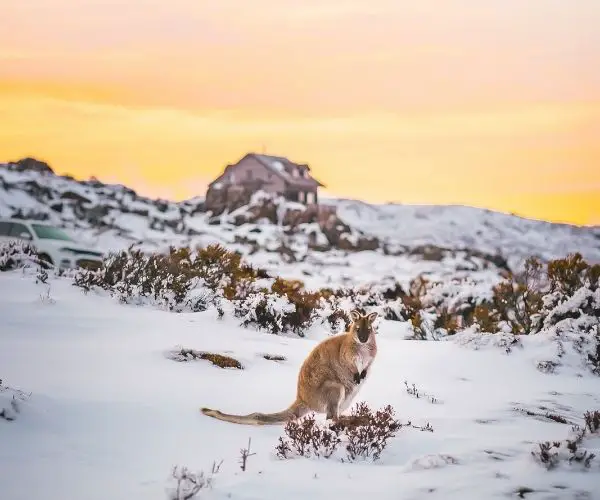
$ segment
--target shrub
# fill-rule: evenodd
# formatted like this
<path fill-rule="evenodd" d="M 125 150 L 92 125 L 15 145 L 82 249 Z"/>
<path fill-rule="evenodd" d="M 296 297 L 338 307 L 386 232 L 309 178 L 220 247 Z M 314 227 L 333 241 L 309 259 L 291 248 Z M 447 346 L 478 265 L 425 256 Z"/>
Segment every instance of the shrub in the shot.
<path fill-rule="evenodd" d="M 580 253 L 569 254 L 566 258 L 552 261 L 548 264 L 548 268 L 547 272 L 550 283 L 550 293 L 558 292 L 566 296 L 571 296 L 579 289 L 583 287 L 587 287 L 594 291 L 598 288 L 600 279 L 600 263 L 592 266 L 585 261 Z"/>
<path fill-rule="evenodd" d="M 203 489 L 210 489 L 214 481 L 214 475 L 218 473 L 222 462 L 218 464 L 213 461 L 212 469 L 210 474 L 205 474 L 204 471 L 197 472 L 192 472 L 186 467 L 181 467 L 175 466 L 172 471 L 173 486 L 167 489 L 168 500 L 189 500 L 195 497 Z"/>
<path fill-rule="evenodd" d="M 543 306 L 542 295 L 540 288 L 542 276 L 542 263 L 533 257 L 526 261 L 524 270 L 521 274 L 512 275 L 504 282 L 493 288 L 492 306 L 497 314 L 498 322 L 506 324 L 513 334 L 530 334 L 539 326 L 539 314 Z"/>
<path fill-rule="evenodd" d="M 374 461 L 379 459 L 383 451 L 387 445 L 387 441 L 394 436 L 400 428 L 400 423 L 394 419 L 394 409 L 389 405 L 373 413 L 366 403 L 360 402 L 353 410 L 351 416 L 360 421 L 365 422 L 358 425 L 349 425 L 346 429 L 346 434 L 348 441 L 346 448 L 348 460 L 354 461 L 359 457 L 372 457 Z"/>
<path fill-rule="evenodd" d="M 589 468 L 596 455 L 582 448 L 586 438 L 595 437 L 597 438 L 600 434 L 600 411 L 589 411 L 584 414 L 584 427 L 576 426 L 572 427 L 572 436 L 564 441 L 544 442 L 538 443 L 538 449 L 531 451 L 534 459 L 549 470 L 554 469 L 562 463 L 572 464 L 577 463 L 581 465 L 585 468 Z"/>
<path fill-rule="evenodd" d="M 242 320 L 241 325 L 246 327 L 250 325 L 254 325 L 259 329 L 275 334 L 289 330 L 289 318 L 294 314 L 294 307 L 285 296 L 269 293 L 266 291 L 258 291 L 248 294 L 245 298 L 234 301 L 234 315 Z"/>
<path fill-rule="evenodd" d="M 499 329 L 498 323 L 499 319 L 499 315 L 497 311 L 492 308 L 489 304 L 483 304 L 475 307 L 468 321 L 473 325 L 477 325 L 479 331 L 490 333 L 496 333 Z"/>
<path fill-rule="evenodd" d="M 13 240 L 5 243 L 0 243 L 0 272 L 33 265 L 37 265 L 41 263 L 36 250 L 30 244 L 17 240 Z"/>
<path fill-rule="evenodd" d="M 0 420 L 11 421 L 15 420 L 20 412 L 22 403 L 28 400 L 31 394 L 27 394 L 20 390 L 4 385 L 2 379 L 0 379 Z"/>
<path fill-rule="evenodd" d="M 353 309 L 362 309 L 366 306 L 378 304 L 376 294 L 360 289 L 348 289 L 332 290 L 327 288 L 310 292 L 305 290 L 302 282 L 294 280 L 286 280 L 277 277 L 269 288 L 262 287 L 258 288 L 254 283 L 237 292 L 234 301 L 235 316 L 242 318 L 242 325 L 247 326 L 251 324 L 271 333 L 291 332 L 303 337 L 306 330 L 318 321 L 330 327 L 331 331 L 337 332 L 348 329 L 350 322 L 349 312 Z"/>
<path fill-rule="evenodd" d="M 286 423 L 285 432 L 287 439 L 280 437 L 276 451 L 278 458 L 289 458 L 293 452 L 298 456 L 307 457 L 314 456 L 319 457 L 330 458 L 336 450 L 341 441 L 340 437 L 341 428 L 330 428 L 324 427 L 318 424 L 315 419 L 315 414 L 312 413 L 300 419 L 291 420 Z"/>
<path fill-rule="evenodd" d="M 138 250 L 129 250 L 112 254 L 105 259 L 101 268 L 97 271 L 83 270 L 78 271 L 74 279 L 74 285 L 88 291 L 94 288 L 108 290 L 117 295 L 123 302 L 127 302 L 148 298 L 173 311 L 191 310 L 200 311 L 217 302 L 220 295 L 230 298 L 234 295 L 238 285 L 248 280 L 254 280 L 266 274 L 242 263 L 239 254 L 228 251 L 219 245 L 211 245 L 194 252 L 189 248 L 170 248 L 167 254 L 145 254 Z"/>
<path fill-rule="evenodd" d="M 347 460 L 354 461 L 359 458 L 370 458 L 374 461 L 378 460 L 387 445 L 388 440 L 394 436 L 401 426 L 399 422 L 395 420 L 393 408 L 389 405 L 375 412 L 370 409 L 366 403 L 362 402 L 355 405 L 349 416 L 341 417 L 338 422 L 327 424 L 320 424 L 316 422 L 314 414 L 310 414 L 300 419 L 287 421 L 285 428 L 286 438 L 280 437 L 276 450 L 277 456 L 281 458 L 289 458 L 293 455 L 307 457 L 313 456 L 328 458 L 332 457 L 342 443 L 344 438 L 346 442 L 345 448 Z"/>
<path fill-rule="evenodd" d="M 540 313 L 541 319 L 538 332 L 554 336 L 560 348 L 557 352 L 557 359 L 553 361 L 554 367 L 561 365 L 565 351 L 562 345 L 565 341 L 571 344 L 575 352 L 581 356 L 583 362 L 595 375 L 600 375 L 600 325 L 598 319 L 600 315 L 600 290 L 597 277 L 599 267 L 588 265 L 577 253 L 564 259 L 553 261 L 548 264 L 549 290 L 543 297 L 543 307 Z"/>
<path fill-rule="evenodd" d="M 590 368 L 593 373 L 600 376 L 600 330 L 596 326 L 595 340 L 595 345 L 592 350 L 592 351 L 588 353 L 588 357 L 587 361 Z"/>

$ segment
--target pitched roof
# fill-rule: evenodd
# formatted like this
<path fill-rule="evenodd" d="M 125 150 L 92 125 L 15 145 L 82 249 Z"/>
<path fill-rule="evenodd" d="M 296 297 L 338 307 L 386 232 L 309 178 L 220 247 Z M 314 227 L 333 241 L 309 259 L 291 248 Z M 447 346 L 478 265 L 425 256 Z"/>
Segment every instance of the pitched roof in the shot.
<path fill-rule="evenodd" d="M 209 188 L 221 184 L 228 169 L 233 168 L 247 158 L 254 158 L 272 172 L 284 180 L 285 183 L 296 188 L 303 189 L 318 187 L 324 187 L 323 184 L 310 175 L 310 167 L 306 164 L 297 164 L 284 157 L 261 154 L 253 153 L 248 153 L 235 164 L 228 165 L 224 172 L 210 183 Z M 309 173 L 309 177 L 295 177 L 292 170 L 301 168 L 305 170 Z"/>
<path fill-rule="evenodd" d="M 306 187 L 304 188 L 322 186 L 324 185 L 311 176 L 310 173 L 308 177 L 295 177 L 292 171 L 299 169 L 303 169 L 310 172 L 310 168 L 308 165 L 295 163 L 284 157 L 261 154 L 251 153 L 247 156 L 253 157 L 283 179 L 288 183 L 295 187 Z"/>

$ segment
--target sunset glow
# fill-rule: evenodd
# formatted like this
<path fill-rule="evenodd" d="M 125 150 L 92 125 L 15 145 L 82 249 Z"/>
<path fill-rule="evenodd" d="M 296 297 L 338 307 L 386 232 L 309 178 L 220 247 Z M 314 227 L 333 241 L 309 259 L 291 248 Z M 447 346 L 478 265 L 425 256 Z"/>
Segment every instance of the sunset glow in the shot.
<path fill-rule="evenodd" d="M 225 166 L 249 152 L 267 152 L 310 164 L 315 176 L 327 186 L 325 194 L 381 202 L 475 205 L 549 220 L 600 225 L 600 3 L 592 0 L 497 1 L 311 0 L 218 0 L 135 0 L 125 3 L 109 0 L 3 0 L 0 11 L 4 26 L 0 32 L 0 162 L 31 156 L 47 161 L 57 172 L 127 184 L 145 195 L 179 199 L 204 194 L 206 186 Z"/>

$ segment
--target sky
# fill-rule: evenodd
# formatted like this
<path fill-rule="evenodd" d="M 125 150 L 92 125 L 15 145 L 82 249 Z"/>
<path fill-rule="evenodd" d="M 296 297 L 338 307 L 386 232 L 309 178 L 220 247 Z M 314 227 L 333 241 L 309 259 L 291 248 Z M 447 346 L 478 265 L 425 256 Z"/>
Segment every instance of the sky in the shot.
<path fill-rule="evenodd" d="M 310 164 L 314 176 L 327 186 L 322 194 L 378 202 L 473 205 L 547 220 L 583 224 L 600 224 L 600 29 L 600 3 L 596 0 L 483 0 L 252 0 L 130 0 L 0 0 L 0 162 L 31 156 L 47 161 L 58 173 L 127 184 L 146 196 L 180 199 L 204 194 L 207 183 L 248 152 L 266 152 Z"/>

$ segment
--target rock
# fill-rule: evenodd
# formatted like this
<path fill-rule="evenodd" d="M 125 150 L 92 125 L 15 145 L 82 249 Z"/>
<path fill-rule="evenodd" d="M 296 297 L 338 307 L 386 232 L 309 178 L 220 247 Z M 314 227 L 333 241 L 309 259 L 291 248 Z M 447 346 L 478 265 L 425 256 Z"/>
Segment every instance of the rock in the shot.
<path fill-rule="evenodd" d="M 61 194 L 60 199 L 66 200 L 70 200 L 81 203 L 90 203 L 91 200 L 90 200 L 84 196 L 76 192 L 72 191 L 66 191 Z"/>
<path fill-rule="evenodd" d="M 45 174 L 54 174 L 54 172 L 50 166 L 45 162 L 36 159 L 34 158 L 28 157 L 19 160 L 15 162 L 9 162 L 8 166 L 9 170 L 20 171 L 31 171 L 40 173 Z"/>

